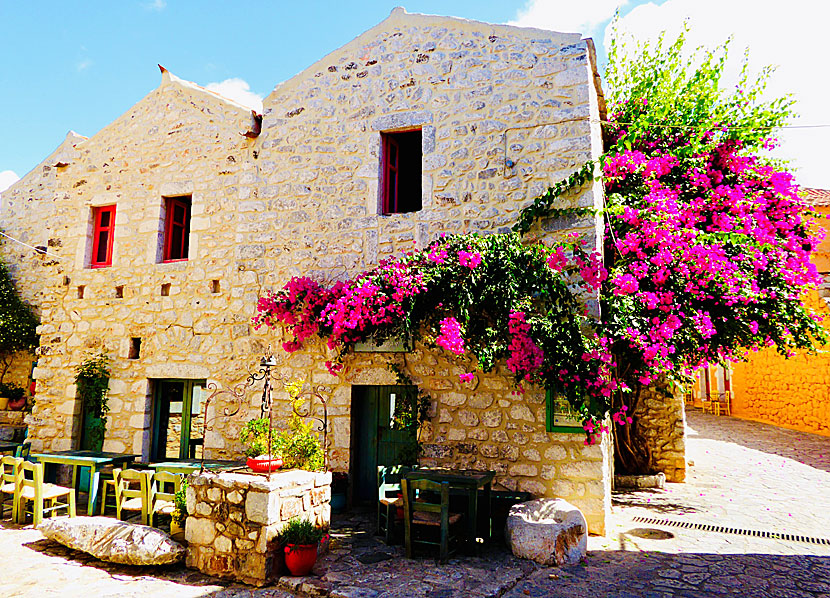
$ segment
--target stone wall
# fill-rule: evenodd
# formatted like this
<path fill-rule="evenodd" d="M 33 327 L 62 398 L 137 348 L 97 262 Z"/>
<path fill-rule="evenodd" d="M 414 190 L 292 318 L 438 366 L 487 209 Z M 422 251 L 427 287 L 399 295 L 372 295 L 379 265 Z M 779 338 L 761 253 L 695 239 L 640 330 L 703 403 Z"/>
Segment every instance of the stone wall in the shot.
<path fill-rule="evenodd" d="M 188 516 L 185 529 L 185 537 L 188 543 L 186 565 L 209 575 L 228 578 L 259 586 L 271 582 L 279 575 L 278 534 L 289 520 L 298 517 L 311 520 L 318 527 L 328 529 L 330 522 L 330 494 L 331 474 L 295 470 L 266 475 L 227 473 L 194 473 L 188 477 L 187 502 Z"/>
<path fill-rule="evenodd" d="M 749 355 L 748 362 L 733 364 L 732 382 L 733 398 L 732 414 L 737 417 L 769 423 L 797 430 L 830 436 L 830 354 L 825 352 L 811 355 L 799 350 L 793 357 L 786 359 L 774 350 L 768 348 Z M 825 318 L 824 325 L 830 331 L 830 310 L 824 300 L 812 291 L 804 302 Z"/>
<path fill-rule="evenodd" d="M 531 200 L 601 152 L 601 109 L 593 44 L 577 35 L 405 13 L 398 9 L 386 20 L 276 88 L 266 100 L 262 132 L 256 140 L 239 135 L 250 128 L 250 112 L 164 72 L 161 86 L 88 141 L 71 133 L 51 157 L 5 192 L 0 219 L 7 232 L 32 244 L 48 244 L 51 256 L 38 256 L 4 244 L 3 256 L 15 262 L 24 297 L 38 301 L 42 322 L 37 377 L 38 403 L 30 419 L 34 450 L 63 450 L 77 447 L 81 404 L 74 397 L 73 369 L 87 354 L 105 350 L 113 357 L 109 420 L 104 450 L 150 456 L 153 380 L 166 378 L 204 380 L 226 389 L 242 382 L 269 344 L 279 347 L 279 334 L 252 330 L 249 323 L 258 295 L 301 274 L 328 281 L 355 275 L 393 253 L 423 247 L 443 233 L 507 231 Z M 496 469 L 501 487 L 527 489 L 537 495 L 560 495 L 584 509 L 592 532 L 602 533 L 610 504 L 610 464 L 606 450 L 583 446 L 580 435 L 546 434 L 540 389 L 516 396 L 505 372 L 481 377 L 475 390 L 459 384 L 460 366 L 445 355 L 421 348 L 407 358 L 407 371 L 435 400 L 427 445 L 433 462 Z M 290 356 L 278 351 L 280 376 L 328 386 L 331 396 L 331 467 L 345 472 L 351 466 L 351 385 L 395 383 L 383 355 L 354 356 L 342 378 L 332 377 L 322 364 L 332 357 L 321 344 Z M 422 130 L 422 209 L 411 214 L 380 214 L 380 133 L 415 127 Z M 161 213 L 165 196 L 192 196 L 189 260 L 160 264 Z M 240 458 L 239 430 L 245 420 L 259 415 L 259 390 L 250 392 L 235 419 L 218 421 L 206 434 L 204 449 L 207 458 Z M 92 207 L 117 204 L 112 267 L 89 269 Z M 601 218 L 546 222 L 532 236 L 548 241 L 576 231 L 597 244 L 601 238 Z M 597 182 L 568 195 L 555 207 L 602 206 L 602 188 Z M 274 396 L 281 414 L 287 415 L 287 396 L 278 389 Z M 140 357 L 129 357 L 130 338 L 142 339 Z M 214 403 L 214 416 L 228 405 Z"/>
<path fill-rule="evenodd" d="M 732 384 L 733 396 L 732 414 L 737 417 L 769 423 L 801 431 L 830 436 L 830 354 L 825 352 L 811 355 L 803 351 L 796 351 L 793 357 L 786 359 L 773 349 L 765 349 L 748 355 L 745 363 L 733 364 Z M 811 259 L 825 280 L 815 292 L 808 292 L 804 298 L 806 305 L 823 317 L 825 329 L 830 331 L 830 234 L 828 234 L 816 250 Z M 821 214 L 818 223 L 824 227 L 826 233 L 830 233 L 830 207 L 824 206 L 813 206 L 814 210 Z"/>
<path fill-rule="evenodd" d="M 685 482 L 686 465 L 685 448 L 685 409 L 682 395 L 666 394 L 655 388 L 648 387 L 641 391 L 640 402 L 635 412 L 640 428 L 648 442 L 651 453 L 651 465 L 654 470 L 664 473 L 668 482 Z"/>

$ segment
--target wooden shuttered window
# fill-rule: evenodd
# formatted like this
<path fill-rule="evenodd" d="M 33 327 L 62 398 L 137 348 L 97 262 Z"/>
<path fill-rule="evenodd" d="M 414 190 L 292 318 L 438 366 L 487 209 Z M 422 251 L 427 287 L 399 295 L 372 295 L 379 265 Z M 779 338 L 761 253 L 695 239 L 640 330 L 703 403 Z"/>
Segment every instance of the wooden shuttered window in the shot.
<path fill-rule="evenodd" d="M 92 251 L 90 263 L 91 268 L 109 267 L 112 263 L 112 255 L 115 223 L 116 205 L 100 207 L 93 208 L 93 228 Z"/>

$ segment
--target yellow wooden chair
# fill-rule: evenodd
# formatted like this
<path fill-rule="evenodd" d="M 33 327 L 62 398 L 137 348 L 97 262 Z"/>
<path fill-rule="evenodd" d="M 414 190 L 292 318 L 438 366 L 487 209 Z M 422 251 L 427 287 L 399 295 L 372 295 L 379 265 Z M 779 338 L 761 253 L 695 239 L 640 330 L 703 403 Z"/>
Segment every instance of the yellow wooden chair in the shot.
<path fill-rule="evenodd" d="M 69 517 L 75 517 L 76 513 L 75 489 L 44 482 L 44 464 L 21 460 L 19 466 L 16 487 L 15 499 L 17 506 L 17 523 L 25 523 L 26 514 L 31 514 L 33 518 L 33 523 L 35 527 L 40 524 L 46 514 L 50 516 L 59 510 L 66 509 Z M 32 503 L 31 511 L 26 509 L 26 502 Z"/>
<path fill-rule="evenodd" d="M 17 479 L 22 459 L 7 455 L 3 455 L 0 459 L 0 517 L 5 518 L 6 514 L 6 506 L 7 494 L 11 503 L 11 519 L 13 522 L 17 520 L 17 502 L 15 498 Z"/>
<path fill-rule="evenodd" d="M 182 482 L 182 475 L 175 473 L 164 471 L 158 471 L 148 475 L 149 509 L 149 519 L 148 524 L 154 527 L 154 519 L 156 514 L 172 515 L 175 509 L 174 498 L 176 492 L 180 490 Z"/>
<path fill-rule="evenodd" d="M 714 413 L 712 397 L 708 394 L 702 394 L 701 397 L 702 413 Z"/>
<path fill-rule="evenodd" d="M 122 519 L 122 511 L 137 511 L 141 513 L 140 524 L 148 525 L 149 518 L 149 507 L 148 478 L 152 473 L 138 470 L 117 468 L 113 470 L 113 477 L 115 488 L 117 519 Z"/>
<path fill-rule="evenodd" d="M 713 413 L 716 415 L 731 415 L 731 391 L 725 391 L 719 394 L 716 400 L 712 402 Z"/>

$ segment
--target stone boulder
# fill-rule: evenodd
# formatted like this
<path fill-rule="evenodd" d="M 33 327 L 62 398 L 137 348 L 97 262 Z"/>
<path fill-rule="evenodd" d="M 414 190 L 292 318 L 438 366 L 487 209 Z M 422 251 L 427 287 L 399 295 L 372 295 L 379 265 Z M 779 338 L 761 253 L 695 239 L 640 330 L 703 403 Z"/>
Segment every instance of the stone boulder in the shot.
<path fill-rule="evenodd" d="M 510 510 L 505 527 L 505 538 L 515 556 L 529 559 L 546 566 L 552 565 L 575 564 L 585 557 L 587 549 L 587 523 L 584 515 L 579 509 L 564 500 L 543 498 L 513 505 Z"/>
<path fill-rule="evenodd" d="M 185 547 L 171 539 L 169 535 L 157 529 L 143 525 L 133 524 L 107 517 L 47 518 L 37 527 L 46 537 L 74 549 L 85 552 L 99 559 L 121 564 L 136 565 L 163 565 L 182 561 L 185 556 Z"/>

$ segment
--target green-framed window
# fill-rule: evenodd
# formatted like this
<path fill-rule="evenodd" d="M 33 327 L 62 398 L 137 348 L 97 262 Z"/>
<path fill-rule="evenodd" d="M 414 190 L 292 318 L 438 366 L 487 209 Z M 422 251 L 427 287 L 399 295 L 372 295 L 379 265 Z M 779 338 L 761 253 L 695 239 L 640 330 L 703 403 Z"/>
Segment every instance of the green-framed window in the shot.
<path fill-rule="evenodd" d="M 547 432 L 569 433 L 576 433 L 583 434 L 584 430 L 582 426 L 582 418 L 580 414 L 574 410 L 566 398 L 552 389 L 546 389 L 546 428 Z"/>

